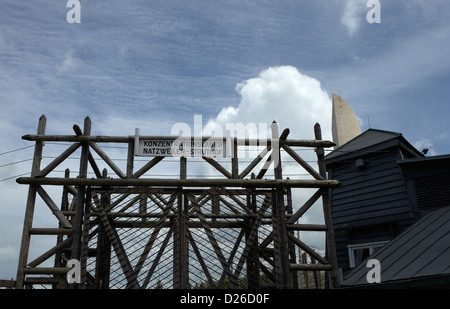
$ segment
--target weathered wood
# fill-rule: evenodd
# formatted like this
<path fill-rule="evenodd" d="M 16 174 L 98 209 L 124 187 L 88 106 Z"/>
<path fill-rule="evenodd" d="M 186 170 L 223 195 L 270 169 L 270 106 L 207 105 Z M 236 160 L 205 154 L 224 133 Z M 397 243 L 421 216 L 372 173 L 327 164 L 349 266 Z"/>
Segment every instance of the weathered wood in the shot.
<path fill-rule="evenodd" d="M 130 279 L 133 273 L 133 269 L 127 255 L 119 236 L 115 228 L 111 224 L 103 208 L 102 204 L 99 210 L 100 210 L 101 214 L 100 218 L 103 226 L 110 242 L 115 252 L 128 283 L 135 287 L 139 287 L 137 282 L 132 282 Z"/>
<path fill-rule="evenodd" d="M 292 239 L 291 231 L 299 230 L 318 231 L 328 231 L 331 226 L 320 224 L 295 224 L 296 220 L 304 214 L 330 188 L 340 186 L 338 181 L 328 180 L 322 175 L 323 167 L 319 159 L 319 174 L 300 158 L 292 147 L 316 147 L 318 155 L 322 155 L 323 147 L 331 147 L 333 143 L 322 141 L 320 136 L 315 140 L 288 140 L 289 130 L 285 129 L 280 136 L 273 126 L 272 139 L 216 139 L 234 146 L 232 152 L 227 152 L 227 157 L 231 159 L 231 171 L 226 170 L 219 160 L 203 157 L 227 179 L 187 179 L 187 158 L 180 158 L 180 179 L 140 179 L 146 172 L 161 161 L 165 157 L 155 157 L 133 174 L 136 136 L 114 137 L 90 135 L 90 119 L 86 118 L 83 133 L 78 126 L 74 126 L 75 136 L 48 136 L 39 131 L 37 135 L 25 135 L 24 139 L 34 140 L 42 145 L 44 141 L 71 141 L 75 143 L 54 160 L 42 171 L 17 179 L 18 183 L 29 184 L 44 200 L 61 222 L 58 228 L 29 228 L 26 235 L 57 235 L 62 242 L 36 259 L 27 270 L 21 269 L 23 277 L 27 273 L 44 274 L 48 272 L 57 276 L 59 281 L 64 280 L 63 263 L 66 258 L 77 256 L 76 240 L 81 231 L 83 241 L 80 255 L 83 281 L 88 285 L 103 288 L 109 288 L 109 277 L 116 268 L 112 268 L 110 255 L 112 246 L 128 283 L 126 287 L 147 287 L 155 270 L 160 266 L 159 260 L 168 254 L 166 246 L 173 243 L 173 288 L 187 288 L 196 281 L 189 281 L 189 254 L 195 253 L 197 257 L 195 266 L 201 265 L 203 272 L 211 286 L 224 287 L 226 276 L 231 280 L 231 287 L 237 288 L 241 271 L 247 269 L 247 277 L 257 282 L 261 271 L 274 280 L 278 288 L 297 287 L 293 281 L 296 269 L 313 267 L 295 263 L 293 252 L 294 244 L 306 250 L 316 258 L 321 257 L 301 241 Z M 312 174 L 315 180 L 297 180 L 283 179 L 281 164 L 280 148 L 284 149 L 300 164 Z M 76 150 L 81 144 L 82 149 L 79 178 L 51 178 L 46 176 Z M 128 145 L 126 174 L 106 154 L 97 143 L 124 143 Z M 291 188 L 318 188 L 317 193 L 292 216 L 292 202 L 289 195 Z M 239 175 L 238 146 L 265 146 L 261 153 Z M 145 245 L 140 246 L 140 254 L 125 246 L 133 230 L 141 228 L 153 229 Z M 59 210 L 43 189 L 44 185 L 64 186 L 66 198 L 64 209 Z M 120 178 L 114 179 L 101 174 L 89 148 L 91 147 Z M 219 281 L 208 272 L 205 250 L 213 250 L 217 257 L 220 277 Z M 190 233 L 190 229 L 203 229 L 210 243 L 198 247 Z M 271 152 L 257 179 L 243 179 Z M 37 268 L 39 264 L 53 254 L 60 262 L 53 268 Z M 86 271 L 87 257 L 96 257 L 95 274 Z M 232 239 L 225 239 L 226 243 L 222 243 L 220 231 L 212 229 L 232 229 Z M 272 162 L 274 162 L 275 179 L 262 179 Z M 140 139 L 174 140 L 180 137 L 139 136 Z M 272 232 L 267 236 L 258 233 L 262 225 L 272 225 Z M 326 271 L 331 263 L 322 258 L 318 267 Z M 69 216 L 76 219 L 73 231 L 64 220 Z M 98 235 L 97 248 L 88 248 L 89 240 Z M 90 162 L 96 178 L 87 178 L 87 170 Z M 153 247 L 164 229 L 164 240 L 158 248 Z M 178 212 L 171 210 L 175 197 L 179 197 Z M 67 195 L 69 191 L 75 196 L 69 209 Z M 261 202 L 261 197 L 266 197 L 259 211 L 255 204 Z M 271 214 L 265 214 L 264 207 L 273 207 Z M 143 284 L 137 280 L 138 276 L 146 278 Z M 127 236 L 122 239 L 118 237 L 123 231 Z M 258 247 L 259 237 L 266 237 Z M 288 206 L 283 204 L 288 193 Z M 220 210 L 215 206 L 219 203 L 224 206 Z M 65 234 L 72 236 L 63 241 Z M 245 236 L 244 249 L 241 239 Z M 68 243 L 75 244 L 70 250 Z M 266 259 L 263 265 L 260 259 Z M 212 140 L 208 137 L 201 140 Z"/>
<path fill-rule="evenodd" d="M 29 231 L 32 226 L 36 197 L 36 186 L 31 185 L 28 190 L 28 194 L 23 226 L 22 237 L 19 256 L 17 276 L 16 277 L 16 289 L 22 289 L 25 277 L 24 269 L 27 262 L 29 250 L 30 242 L 30 236 Z M 44 143 L 41 141 L 36 141 L 31 173 L 31 177 L 37 176 L 40 171 L 40 168 Z M 42 115 L 39 120 L 37 135 L 42 136 L 45 134 L 46 124 L 46 119 L 45 115 Z"/>
<path fill-rule="evenodd" d="M 74 259 L 80 260 L 81 252 L 82 230 L 85 203 L 86 185 L 82 183 L 78 184 L 78 193 L 75 200 L 75 207 L 74 230 L 72 247 L 71 252 L 71 258 Z M 81 180 L 87 177 L 88 162 L 89 152 L 89 143 L 83 143 L 81 153 L 79 173 L 79 179 Z M 84 123 L 84 135 L 88 137 L 91 133 L 91 121 L 89 117 L 86 117 Z M 69 178 L 63 178 L 67 180 Z M 77 287 L 74 284 L 73 287 Z"/>
<path fill-rule="evenodd" d="M 330 288 L 336 288 L 340 286 L 339 273 L 337 260 L 334 229 L 331 210 L 331 205 L 329 193 L 329 190 L 324 190 L 322 195 L 324 218 L 325 224 L 327 225 L 328 229 L 326 233 L 326 254 L 330 264 L 332 268 L 330 272 Z M 319 172 L 324 179 L 327 179 L 326 165 L 324 157 L 324 149 L 320 147 L 316 149 L 319 171 Z M 317 140 L 321 140 L 322 136 L 320 124 L 316 123 L 314 127 L 315 137 Z"/>
<path fill-rule="evenodd" d="M 272 210 L 274 253 L 275 274 L 276 282 L 276 288 L 281 289 L 292 289 L 293 287 L 292 276 L 289 267 L 289 246 L 286 227 L 286 209 L 284 201 L 284 192 L 283 188 L 277 188 L 273 190 L 272 206 Z M 282 179 L 282 172 L 281 155 L 278 137 L 279 137 L 278 126 L 275 122 L 271 125 L 272 131 L 272 156 L 274 160 L 274 169 L 275 179 L 280 180 Z M 283 140 L 289 133 L 289 131 L 283 131 Z"/>
<path fill-rule="evenodd" d="M 327 227 L 326 225 L 318 224 L 288 224 L 287 226 L 287 230 L 291 231 L 295 230 L 302 231 L 327 231 Z"/>
<path fill-rule="evenodd" d="M 298 220 L 308 209 L 314 205 L 314 204 L 322 195 L 323 190 L 322 189 L 318 189 L 313 195 L 313 196 L 308 199 L 303 206 L 298 209 L 288 221 L 287 223 L 290 224 L 292 224 Z"/>
<path fill-rule="evenodd" d="M 197 202 L 195 197 L 192 195 L 187 195 L 191 203 L 198 215 L 201 223 L 210 242 L 214 250 L 225 273 L 228 277 L 230 281 L 231 288 L 237 288 L 238 284 L 236 279 L 233 274 L 217 242 L 212 231 Z"/>
<path fill-rule="evenodd" d="M 232 174 L 228 171 L 221 165 L 218 162 L 211 158 L 207 157 L 202 157 L 203 159 L 211 165 L 218 171 L 224 175 L 226 177 L 230 179 L 232 178 Z"/>
<path fill-rule="evenodd" d="M 328 271 L 332 269 L 332 266 L 329 264 L 290 264 L 290 268 L 291 270 L 300 271 L 309 271 L 322 270 L 326 270 Z"/>
<path fill-rule="evenodd" d="M 319 262 L 322 264 L 328 264 L 328 262 L 321 256 L 311 248 L 304 243 L 293 235 L 291 232 L 287 232 L 287 234 L 288 238 L 298 246 L 304 251 L 314 258 Z"/>
<path fill-rule="evenodd" d="M 31 267 L 35 267 L 39 265 L 56 253 L 65 248 L 71 247 L 70 246 L 72 241 L 72 237 L 68 237 L 67 239 L 48 250 L 44 253 L 32 261 L 26 266 Z"/>
<path fill-rule="evenodd" d="M 135 139 L 135 135 L 125 136 L 88 136 L 80 135 L 82 136 L 70 135 L 50 135 L 29 134 L 22 136 L 22 139 L 30 141 L 40 141 L 79 142 L 84 143 L 88 142 L 103 143 L 127 143 Z M 335 146 L 336 144 L 330 141 L 317 140 L 287 139 L 280 144 L 285 144 L 296 147 L 322 147 L 326 148 Z M 249 146 L 260 145 L 271 145 L 271 139 L 239 139 L 238 141 L 239 145 Z M 182 139 L 182 137 L 170 136 L 140 136 L 140 139 L 151 140 L 173 140 Z M 203 137 L 202 136 L 201 141 L 219 141 L 226 142 L 226 137 L 221 138 Z M 187 137 L 189 141 L 193 138 Z"/>
<path fill-rule="evenodd" d="M 67 274 L 67 272 L 71 269 L 67 267 L 40 267 L 38 268 L 25 268 L 24 271 L 25 274 L 37 274 L 42 275 L 47 274 L 60 275 Z"/>
<path fill-rule="evenodd" d="M 336 180 L 297 180 L 275 179 L 149 179 L 103 179 L 59 178 L 45 178 L 21 177 L 15 180 L 19 184 L 42 185 L 63 185 L 67 186 L 71 185 L 78 186 L 107 186 L 111 187 L 118 186 L 133 186 L 137 187 L 141 186 L 148 187 L 152 186 L 159 187 L 230 187 L 253 188 L 281 188 L 285 187 L 298 188 L 332 188 L 340 186 L 340 182 Z"/>
<path fill-rule="evenodd" d="M 127 162 L 126 173 L 126 177 L 129 178 L 133 178 L 134 159 L 135 152 L 134 151 L 135 146 L 134 145 L 135 141 L 133 140 L 128 143 L 128 145 Z"/>
<path fill-rule="evenodd" d="M 89 142 L 90 147 L 99 155 L 108 166 L 110 166 L 113 171 L 121 178 L 126 178 L 125 174 L 121 171 L 121 170 L 108 156 L 96 143 L 91 142 L 90 144 Z"/>
<path fill-rule="evenodd" d="M 162 256 L 164 251 L 166 248 L 173 233 L 174 228 L 173 224 L 169 229 L 168 233 L 166 235 L 164 240 L 161 245 L 160 249 L 157 254 L 153 261 L 152 265 L 149 270 L 146 277 L 143 282 L 141 288 L 144 289 L 146 288 L 160 260 Z"/>
<path fill-rule="evenodd" d="M 15 287 L 16 283 L 16 281 L 12 280 L 6 280 L 0 279 L 0 287 L 11 288 Z"/>
<path fill-rule="evenodd" d="M 234 179 L 238 179 L 239 177 L 239 167 L 238 148 L 238 142 L 236 138 L 233 143 L 233 155 L 231 159 L 232 178 Z"/>
<path fill-rule="evenodd" d="M 319 180 L 323 180 L 324 178 L 302 158 L 288 145 L 283 143 L 282 148 L 310 174 L 316 179 Z"/>
<path fill-rule="evenodd" d="M 132 178 L 136 179 L 140 177 L 157 164 L 165 158 L 163 157 L 155 157 L 147 163 L 136 172 L 132 175 Z"/>
<path fill-rule="evenodd" d="M 155 227 L 146 245 L 145 246 L 143 251 L 134 269 L 132 274 L 127 278 L 128 282 L 127 288 L 138 288 L 137 282 L 137 278 L 152 247 L 158 235 L 158 234 L 162 227 L 165 220 L 172 209 L 173 203 L 176 197 L 175 193 L 171 198 L 166 208 L 163 213 L 162 217 L 156 223 Z"/>
<path fill-rule="evenodd" d="M 31 228 L 30 230 L 30 234 L 33 235 L 72 235 L 73 233 L 73 229 L 63 228 Z"/>
<path fill-rule="evenodd" d="M 74 143 L 59 156 L 55 159 L 36 176 L 39 177 L 44 177 L 50 173 L 52 171 L 61 163 L 66 159 L 82 145 L 79 143 Z"/>
<path fill-rule="evenodd" d="M 47 193 L 41 186 L 37 186 L 36 189 L 38 193 L 50 209 L 55 216 L 59 221 L 64 228 L 72 229 L 73 227 L 72 225 L 61 212 L 59 209 Z"/>
<path fill-rule="evenodd" d="M 270 150 L 271 149 L 268 145 L 267 147 L 265 147 L 261 153 L 248 165 L 239 176 L 240 179 L 242 179 L 246 176 L 252 171 L 254 167 L 259 164 L 261 160 L 265 157 Z"/>

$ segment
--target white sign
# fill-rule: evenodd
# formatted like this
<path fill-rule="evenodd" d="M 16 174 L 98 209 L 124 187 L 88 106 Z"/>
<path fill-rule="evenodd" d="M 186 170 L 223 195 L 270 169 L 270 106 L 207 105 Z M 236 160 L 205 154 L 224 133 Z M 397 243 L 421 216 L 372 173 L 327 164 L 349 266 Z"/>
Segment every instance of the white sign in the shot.
<path fill-rule="evenodd" d="M 212 158 L 216 157 L 220 158 L 225 156 L 226 143 L 220 139 L 212 139 L 204 140 L 196 138 L 186 138 L 186 137 L 174 139 L 149 139 L 144 137 L 140 137 L 138 129 L 137 130 L 135 140 L 135 156 L 162 157 L 208 157 Z"/>
<path fill-rule="evenodd" d="M 174 157 L 225 157 L 224 145 L 224 141 L 211 141 L 167 140 L 139 140 L 139 144 L 137 156 L 151 156 Z"/>

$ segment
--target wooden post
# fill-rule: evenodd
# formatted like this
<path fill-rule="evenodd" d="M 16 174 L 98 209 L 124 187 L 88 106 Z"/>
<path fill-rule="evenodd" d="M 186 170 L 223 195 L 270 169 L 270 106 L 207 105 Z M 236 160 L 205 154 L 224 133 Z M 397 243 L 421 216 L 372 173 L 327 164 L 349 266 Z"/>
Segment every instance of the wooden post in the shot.
<path fill-rule="evenodd" d="M 329 190 L 323 190 L 322 198 L 323 202 L 324 220 L 327 227 L 326 238 L 326 256 L 330 264 L 332 269 L 329 273 L 330 284 L 330 288 L 335 288 L 340 286 L 339 279 L 339 273 L 338 269 L 336 252 L 335 241 L 334 229 L 331 210 L 331 204 L 329 194 Z M 321 147 L 317 147 L 316 150 L 318 161 L 319 172 L 321 176 L 325 179 L 327 179 L 326 167 L 325 163 L 324 154 L 324 149 Z M 320 124 L 316 123 L 314 127 L 315 137 L 316 140 L 322 140 L 322 136 Z"/>
<path fill-rule="evenodd" d="M 25 278 L 24 269 L 27 264 L 30 242 L 30 230 L 32 226 L 36 199 L 36 185 L 30 185 L 29 187 L 23 227 L 22 238 L 19 256 L 17 276 L 16 277 L 16 289 L 22 289 L 23 287 Z M 34 177 L 39 174 L 44 143 L 43 141 L 36 141 L 31 173 L 31 177 Z M 46 119 L 45 115 L 42 115 L 39 120 L 37 135 L 44 135 L 46 127 Z"/>
<path fill-rule="evenodd" d="M 260 289 L 260 278 L 259 274 L 260 270 L 259 263 L 258 240 L 258 234 L 256 234 L 250 249 L 247 260 L 247 284 L 249 289 Z M 248 207 L 251 211 L 253 215 L 257 213 L 257 207 L 255 189 L 252 189 L 252 194 L 247 196 L 248 202 Z M 256 218 L 244 219 L 244 222 L 246 222 L 246 238 L 249 238 L 252 229 L 256 223 Z M 256 177 L 254 173 L 252 173 L 251 178 L 254 179 Z"/>
<path fill-rule="evenodd" d="M 135 148 L 135 140 L 131 140 L 128 144 L 127 164 L 126 177 L 127 178 L 129 179 L 133 177 L 134 162 Z"/>
<path fill-rule="evenodd" d="M 101 289 L 109 289 L 110 273 L 111 251 L 111 242 L 108 237 L 106 230 L 102 222 L 100 220 L 98 227 L 97 253 L 96 260 L 95 282 L 94 283 L 96 288 Z M 108 193 L 102 193 L 100 202 L 102 206 L 102 209 L 108 209 L 110 203 L 110 199 Z M 107 170 L 105 168 L 102 175 L 105 179 L 107 176 Z"/>
<path fill-rule="evenodd" d="M 239 177 L 239 173 L 238 154 L 238 145 L 237 138 L 235 138 L 233 142 L 233 156 L 231 160 L 232 170 L 232 179 L 238 179 Z"/>
<path fill-rule="evenodd" d="M 69 207 L 68 189 L 64 185 L 63 189 L 61 203 L 61 211 L 67 211 Z M 62 256 L 60 251 L 56 251 L 55 256 L 54 267 L 56 268 L 65 266 L 62 262 Z M 62 244 L 64 235 L 63 234 L 59 234 L 58 236 L 57 234 L 57 240 L 56 245 Z M 69 178 L 70 176 L 70 170 L 66 168 L 65 173 L 65 178 Z M 55 277 L 61 279 L 62 282 L 64 279 L 62 275 L 59 276 L 55 275 Z M 62 229 L 62 225 L 60 221 L 58 227 Z M 56 288 L 57 284 L 54 284 L 53 288 Z"/>
<path fill-rule="evenodd" d="M 273 190 L 272 212 L 274 251 L 275 274 L 276 282 L 276 288 L 281 289 L 291 289 L 293 286 L 291 273 L 289 263 L 289 251 L 287 234 L 285 209 L 284 202 L 284 188 L 277 188 Z M 271 126 L 272 130 L 272 155 L 274 166 L 275 179 L 282 179 L 281 152 L 280 154 L 278 124 L 274 121 Z"/>
<path fill-rule="evenodd" d="M 181 187 L 178 196 L 178 204 L 177 208 L 178 218 L 175 228 L 173 250 L 174 251 L 173 264 L 174 269 L 173 284 L 174 289 L 187 289 L 188 287 L 189 274 L 188 241 L 188 232 L 186 223 L 188 207 L 188 199 L 182 191 Z M 187 179 L 187 159 L 184 157 L 180 157 L 180 179 Z"/>
<path fill-rule="evenodd" d="M 76 259 L 80 262 L 81 254 L 81 246 L 83 223 L 84 208 L 85 202 L 86 188 L 83 184 L 78 187 L 78 192 L 76 197 L 75 208 L 74 233 L 71 254 L 71 259 Z M 82 148 L 80 161 L 79 178 L 87 178 L 87 173 L 89 154 L 89 143 L 83 143 Z M 87 118 L 86 116 L 84 124 L 84 136 L 90 136 L 91 132 L 91 122 L 88 116 Z M 75 284 L 71 284 L 71 288 L 75 288 L 79 285 Z"/>
<path fill-rule="evenodd" d="M 292 195 L 291 188 L 286 188 L 287 198 L 287 205 L 286 210 L 288 214 L 292 215 L 293 211 L 292 200 Z M 289 249 L 290 259 L 289 258 L 290 263 L 295 264 L 296 262 L 295 244 L 291 241 L 288 242 Z M 293 287 L 294 289 L 298 289 L 298 272 L 294 271 L 292 271 L 292 279 Z"/>

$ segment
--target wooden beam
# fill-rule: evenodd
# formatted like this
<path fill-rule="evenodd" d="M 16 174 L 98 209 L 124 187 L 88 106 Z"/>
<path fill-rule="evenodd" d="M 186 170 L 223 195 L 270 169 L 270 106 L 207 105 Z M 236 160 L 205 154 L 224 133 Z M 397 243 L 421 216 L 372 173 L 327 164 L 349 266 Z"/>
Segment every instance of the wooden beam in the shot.
<path fill-rule="evenodd" d="M 223 175 L 229 179 L 233 178 L 232 177 L 232 174 L 228 171 L 221 165 L 218 162 L 211 158 L 207 157 L 202 157 L 203 159 L 211 165 L 218 171 L 223 174 Z"/>
<path fill-rule="evenodd" d="M 316 224 L 288 224 L 287 226 L 287 230 L 291 230 L 308 231 L 327 231 L 327 227 L 326 225 Z"/>
<path fill-rule="evenodd" d="M 79 143 L 74 143 L 59 156 L 55 159 L 36 176 L 40 177 L 44 177 L 48 174 L 61 163 L 67 158 L 81 146 L 81 144 Z"/>
<path fill-rule="evenodd" d="M 90 147 L 103 159 L 105 163 L 109 165 L 114 172 L 121 178 L 126 178 L 126 176 L 121 170 L 107 155 L 96 143 L 91 142 L 90 144 L 89 142 Z"/>
<path fill-rule="evenodd" d="M 50 135 L 32 134 L 22 135 L 22 140 L 34 141 L 75 142 L 88 143 L 86 142 L 105 143 L 128 143 L 135 139 L 135 135 L 125 136 L 88 136 L 82 135 L 78 136 L 74 135 Z M 287 139 L 283 141 L 280 141 L 280 145 L 286 144 L 290 146 L 299 147 L 322 147 L 326 148 L 335 146 L 336 144 L 330 141 L 318 140 Z M 271 139 L 238 139 L 239 145 L 251 146 L 258 145 L 271 145 Z M 182 137 L 172 136 L 140 136 L 140 140 L 173 140 L 182 139 Z M 210 141 L 214 140 L 226 142 L 226 137 L 221 138 L 201 137 L 202 141 Z M 188 137 L 187 136 L 188 141 L 194 138 Z"/>
<path fill-rule="evenodd" d="M 72 229 L 73 227 L 72 225 L 67 219 L 61 212 L 58 207 L 53 201 L 47 193 L 41 186 L 37 186 L 36 188 L 37 192 L 50 209 L 55 216 L 59 221 L 64 228 Z"/>
<path fill-rule="evenodd" d="M 298 180 L 276 179 L 110 179 L 66 178 L 47 178 L 21 177 L 15 181 L 20 184 L 39 185 L 63 185 L 67 186 L 71 185 L 80 186 L 107 186 L 111 187 L 116 186 L 168 187 L 231 187 L 254 188 L 282 188 L 286 187 L 297 188 L 334 188 L 339 186 L 340 182 L 336 180 Z"/>
<path fill-rule="evenodd" d="M 319 180 L 323 180 L 324 178 L 318 173 L 303 159 L 289 146 L 289 145 L 285 144 L 281 146 L 287 153 L 309 173 L 316 179 Z"/>
<path fill-rule="evenodd" d="M 73 229 L 65 228 L 31 228 L 30 230 L 30 234 L 33 235 L 72 235 L 73 233 Z"/>
<path fill-rule="evenodd" d="M 291 270 L 301 271 L 305 271 L 324 270 L 331 270 L 332 268 L 333 267 L 329 264 L 291 264 L 289 265 Z"/>

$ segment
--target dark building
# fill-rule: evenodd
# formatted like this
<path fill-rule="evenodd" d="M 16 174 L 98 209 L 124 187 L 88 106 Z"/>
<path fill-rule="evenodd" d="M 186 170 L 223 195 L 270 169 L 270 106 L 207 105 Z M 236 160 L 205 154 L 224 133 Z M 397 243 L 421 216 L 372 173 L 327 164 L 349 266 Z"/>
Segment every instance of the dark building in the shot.
<path fill-rule="evenodd" d="M 347 273 L 342 285 L 344 287 L 381 288 L 435 288 L 450 287 L 450 207 L 445 207 L 431 212 L 414 224 L 404 232 L 375 253 L 369 258 L 378 260 L 381 266 L 379 275 L 380 279 L 377 284 L 369 284 L 367 278 L 368 270 L 364 262 Z"/>
<path fill-rule="evenodd" d="M 450 206 L 450 155 L 444 156 L 425 157 L 422 153 L 411 145 L 400 133 L 373 129 L 369 129 L 330 153 L 325 158 L 330 179 L 340 180 L 343 184 L 331 192 L 332 209 L 338 264 L 344 274 L 357 266 L 364 260 L 409 228 L 423 217 L 434 210 Z"/>

